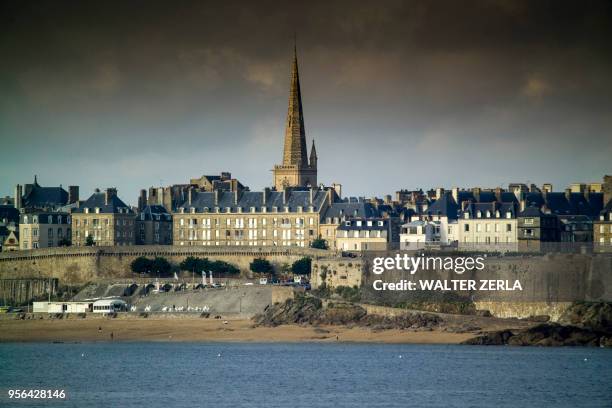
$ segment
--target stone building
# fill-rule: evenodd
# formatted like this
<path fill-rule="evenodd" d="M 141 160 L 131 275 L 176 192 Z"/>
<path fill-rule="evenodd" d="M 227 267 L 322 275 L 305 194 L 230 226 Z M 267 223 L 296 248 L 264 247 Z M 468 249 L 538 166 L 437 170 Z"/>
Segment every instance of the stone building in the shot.
<path fill-rule="evenodd" d="M 458 220 L 458 248 L 461 250 L 478 250 L 508 252 L 507 251 L 515 252 L 518 248 L 517 243 L 517 216 L 516 205 L 513 203 L 494 202 L 488 203 L 463 203 L 463 207 L 460 212 L 460 216 Z"/>
<path fill-rule="evenodd" d="M 36 212 L 34 213 L 25 213 L 20 215 L 19 231 L 20 249 L 24 250 L 31 249 L 65 246 L 69 244 L 71 240 L 71 223 L 70 214 L 61 212 Z"/>
<path fill-rule="evenodd" d="M 593 222 L 594 249 L 598 252 L 612 252 L 612 201 L 609 201 L 606 206 L 601 212 L 598 219 Z"/>
<path fill-rule="evenodd" d="M 273 191 L 266 189 L 262 192 L 245 191 L 241 193 L 237 191 L 231 192 L 216 191 L 212 192 L 200 192 L 190 191 L 186 200 L 173 214 L 173 245 L 237 246 L 291 246 L 308 247 L 318 237 L 320 216 L 328 207 L 334 198 L 332 189 L 323 190 L 315 189 L 301 190 L 288 188 L 282 191 Z"/>
<path fill-rule="evenodd" d="M 321 216 L 319 231 L 319 236 L 327 242 L 329 249 L 335 250 L 339 249 L 336 240 L 336 231 L 341 224 L 354 218 L 365 219 L 379 218 L 381 216 L 374 205 L 363 200 L 349 198 L 345 201 L 339 202 L 333 202 Z"/>
<path fill-rule="evenodd" d="M 399 241 L 400 239 L 400 249 L 406 250 L 415 249 L 421 249 L 433 245 L 441 245 L 442 227 L 440 221 L 427 221 L 415 220 L 402 225 Z"/>
<path fill-rule="evenodd" d="M 136 219 L 136 245 L 172 245 L 172 216 L 162 205 L 147 205 L 138 212 Z"/>
<path fill-rule="evenodd" d="M 339 250 L 346 251 L 379 250 L 387 250 L 391 239 L 390 222 L 389 218 L 372 218 L 366 219 L 352 218 L 343 222 L 336 230 L 336 245 Z"/>
<path fill-rule="evenodd" d="M 80 207 L 73 210 L 72 215 L 72 246 L 86 246 L 87 237 L 91 235 L 96 246 L 114 246 L 133 245 L 135 241 L 135 212 L 119 198 L 115 188 L 108 188 L 103 192 L 97 189 Z"/>
<path fill-rule="evenodd" d="M 518 236 L 517 234 L 518 244 L 518 250 L 521 252 L 542 252 L 555 249 L 555 242 L 559 242 L 560 238 L 560 232 L 558 219 L 555 215 L 541 211 L 538 207 L 531 206 L 518 213 L 517 220 Z"/>
<path fill-rule="evenodd" d="M 189 190 L 198 192 L 225 191 L 241 191 L 249 190 L 248 186 L 244 186 L 238 179 L 232 177 L 231 173 L 227 172 L 221 172 L 220 175 L 203 175 L 198 178 L 191 178 L 189 184 L 175 184 L 170 186 L 158 187 L 149 187 L 147 196 L 147 190 L 141 190 L 139 198 L 139 203 L 138 208 L 141 209 L 148 205 L 159 205 L 165 207 L 167 212 L 172 212 L 185 201 Z"/>
<path fill-rule="evenodd" d="M 38 184 L 36 175 L 32 184 L 18 185 L 15 188 L 15 192 L 14 205 L 16 209 L 22 212 L 49 211 L 55 211 L 64 206 L 78 201 L 79 197 L 79 186 L 69 186 L 69 191 L 64 190 L 62 186 L 54 187 L 43 187 Z"/>
<path fill-rule="evenodd" d="M 317 184 L 317 155 L 315 145 L 313 140 L 310 154 L 310 158 L 308 157 L 300 86 L 299 79 L 297 55 L 294 47 L 294 55 L 291 74 L 291 79 L 288 112 L 286 121 L 284 143 L 283 162 L 279 165 L 275 165 L 273 171 L 273 184 L 277 192 L 289 187 L 309 187 L 316 188 Z"/>

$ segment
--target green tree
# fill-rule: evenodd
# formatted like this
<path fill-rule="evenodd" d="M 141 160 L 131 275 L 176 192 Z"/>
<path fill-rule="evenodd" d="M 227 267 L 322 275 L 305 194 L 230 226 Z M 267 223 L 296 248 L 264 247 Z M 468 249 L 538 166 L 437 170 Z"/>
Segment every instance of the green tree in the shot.
<path fill-rule="evenodd" d="M 250 264 L 250 270 L 256 273 L 274 273 L 274 270 L 272 265 L 267 259 L 261 258 L 255 258 Z"/>
<path fill-rule="evenodd" d="M 141 256 L 133 260 L 130 265 L 132 272 L 137 273 L 143 273 L 150 272 L 152 269 L 152 261 L 149 259 L 145 257 Z"/>
<path fill-rule="evenodd" d="M 207 271 L 207 267 L 210 263 L 207 258 L 203 259 L 198 257 L 188 256 L 179 264 L 179 268 L 184 271 L 195 272 Z"/>
<path fill-rule="evenodd" d="M 160 276 L 169 276 L 172 269 L 172 265 L 170 263 L 166 258 L 161 257 L 157 257 L 152 261 L 151 266 L 151 271 L 155 273 L 159 273 Z"/>
<path fill-rule="evenodd" d="M 85 242 L 85 246 L 93 246 L 95 245 L 94 240 L 92 235 L 88 235 Z"/>
<path fill-rule="evenodd" d="M 71 246 L 71 240 L 68 238 L 63 238 L 58 241 L 58 246 L 61 247 L 66 247 Z"/>
<path fill-rule="evenodd" d="M 222 261 L 217 260 L 217 261 L 210 262 L 209 270 L 216 274 L 239 274 L 240 270 L 235 265 Z"/>
<path fill-rule="evenodd" d="M 319 249 L 327 250 L 329 247 L 327 241 L 320 236 L 318 238 L 312 241 L 311 246 L 312 248 Z"/>
<path fill-rule="evenodd" d="M 311 258 L 307 257 L 303 257 L 292 264 L 292 268 L 293 273 L 300 275 L 307 275 L 311 273 Z"/>

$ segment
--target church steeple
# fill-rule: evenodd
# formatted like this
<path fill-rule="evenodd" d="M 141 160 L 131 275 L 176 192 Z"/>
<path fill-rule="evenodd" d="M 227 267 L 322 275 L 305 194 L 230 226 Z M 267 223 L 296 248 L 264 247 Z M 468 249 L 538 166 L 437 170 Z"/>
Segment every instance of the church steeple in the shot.
<path fill-rule="evenodd" d="M 284 190 L 289 187 L 317 187 L 317 159 L 316 150 L 313 143 L 310 158 L 308 157 L 304 123 L 298 67 L 296 47 L 294 43 L 294 52 L 292 64 L 288 111 L 286 121 L 284 141 L 283 162 L 279 165 L 275 165 L 273 171 L 273 183 L 274 187 L 277 191 Z"/>
<path fill-rule="evenodd" d="M 301 96 L 296 47 L 294 43 L 294 53 L 291 74 L 290 92 L 285 131 L 284 146 L 283 165 L 289 165 L 308 166 L 308 162 L 304 122 Z"/>
<path fill-rule="evenodd" d="M 317 167 L 317 161 L 318 159 L 316 151 L 314 139 L 313 138 L 310 154 L 310 167 L 314 169 L 318 168 Z"/>

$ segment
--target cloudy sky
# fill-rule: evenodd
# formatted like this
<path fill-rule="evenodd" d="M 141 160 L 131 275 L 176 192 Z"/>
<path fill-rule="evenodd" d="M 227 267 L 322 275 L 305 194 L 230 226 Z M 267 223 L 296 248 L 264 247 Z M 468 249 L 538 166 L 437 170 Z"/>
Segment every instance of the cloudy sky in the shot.
<path fill-rule="evenodd" d="M 384 195 L 401 188 L 506 185 L 510 182 L 552 182 L 556 190 L 576 181 L 600 181 L 612 168 L 612 1 L 569 2 L 543 1 L 436 1 L 376 2 L 213 2 L 195 1 L 3 2 L 0 11 L 0 195 L 11 194 L 16 183 L 28 183 L 36 173 L 42 185 L 79 184 L 84 198 L 97 187 L 116 186 L 122 198 L 134 204 L 140 188 L 186 182 L 192 177 L 228 171 L 255 191 L 271 184 L 271 166 L 281 161 L 294 31 L 296 31 L 307 139 L 315 138 L 319 155 L 319 180 L 327 184 L 340 181 L 348 195 Z"/>

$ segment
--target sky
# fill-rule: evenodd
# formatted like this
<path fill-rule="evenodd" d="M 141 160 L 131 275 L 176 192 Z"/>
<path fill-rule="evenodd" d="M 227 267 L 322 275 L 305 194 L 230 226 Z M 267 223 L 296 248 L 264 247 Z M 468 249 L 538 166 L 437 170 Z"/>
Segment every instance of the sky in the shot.
<path fill-rule="evenodd" d="M 345 196 L 380 196 L 405 188 L 502 187 L 512 182 L 551 183 L 557 191 L 574 182 L 597 182 L 612 171 L 612 1 L 396 1 L 325 1 L 292 2 L 120 1 L 5 1 L 0 4 L 0 195 L 13 195 L 14 185 L 30 182 L 37 173 L 40 185 L 81 185 L 81 199 L 89 196 L 95 188 L 118 187 L 120 197 L 134 205 L 140 188 L 188 182 L 190 178 L 227 171 L 254 191 L 272 185 L 272 166 L 281 162 L 294 38 L 296 34 L 307 143 L 316 140 L 320 183 L 341 182 Z"/>

